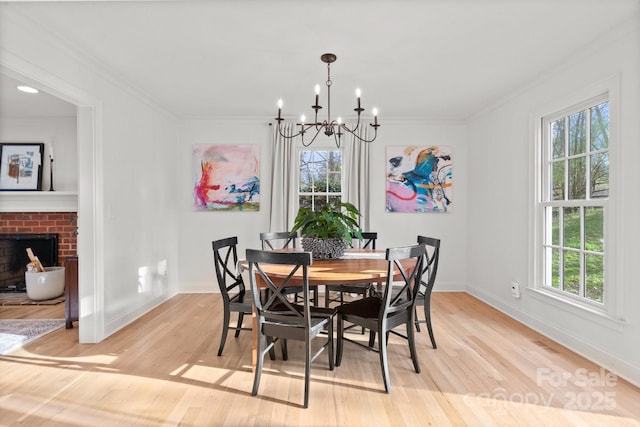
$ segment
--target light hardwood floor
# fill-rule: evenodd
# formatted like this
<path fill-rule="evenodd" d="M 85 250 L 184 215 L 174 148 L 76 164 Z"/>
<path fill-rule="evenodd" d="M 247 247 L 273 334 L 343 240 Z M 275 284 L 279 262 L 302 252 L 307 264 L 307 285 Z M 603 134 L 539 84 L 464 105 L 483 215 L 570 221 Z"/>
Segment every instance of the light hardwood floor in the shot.
<path fill-rule="evenodd" d="M 222 357 L 216 357 L 220 334 L 221 300 L 218 294 L 185 294 L 174 298 L 99 344 L 78 344 L 77 329 L 61 329 L 0 358 L 0 425 L 93 426 L 266 426 L 405 426 L 544 426 L 640 426 L 640 390 L 572 352 L 534 332 L 465 293 L 435 293 L 432 298 L 434 325 L 438 349 L 431 349 L 427 332 L 417 334 L 421 374 L 414 373 L 406 342 L 391 335 L 389 346 L 392 393 L 384 393 L 377 354 L 345 342 L 343 365 L 329 372 L 326 358 L 321 356 L 313 365 L 309 409 L 302 408 L 304 366 L 301 347 L 290 342 L 289 361 L 267 359 L 258 396 L 250 395 L 252 385 L 250 332 L 244 332 L 237 340 L 230 334 Z M 54 308 L 29 310 L 2 308 L 0 317 L 59 317 Z"/>

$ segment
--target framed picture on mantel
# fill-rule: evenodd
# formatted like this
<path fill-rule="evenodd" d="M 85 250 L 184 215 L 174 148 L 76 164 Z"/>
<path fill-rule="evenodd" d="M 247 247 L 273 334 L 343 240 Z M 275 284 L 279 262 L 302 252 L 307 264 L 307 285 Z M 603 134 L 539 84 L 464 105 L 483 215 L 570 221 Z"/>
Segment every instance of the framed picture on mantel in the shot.
<path fill-rule="evenodd" d="M 42 158 L 44 151 L 44 143 L 8 143 L 0 143 L 0 191 L 40 191 L 42 187 Z"/>

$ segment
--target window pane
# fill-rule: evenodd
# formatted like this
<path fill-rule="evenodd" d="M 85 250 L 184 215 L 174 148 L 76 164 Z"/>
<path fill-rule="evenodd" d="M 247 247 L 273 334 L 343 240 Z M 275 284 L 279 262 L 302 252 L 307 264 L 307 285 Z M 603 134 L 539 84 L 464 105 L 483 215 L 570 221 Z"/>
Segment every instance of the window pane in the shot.
<path fill-rule="evenodd" d="M 557 206 L 552 209 L 552 233 L 551 244 L 556 246 L 560 245 L 560 235 L 559 231 L 560 227 L 560 210 Z"/>
<path fill-rule="evenodd" d="M 313 152 L 305 151 L 300 151 L 300 173 L 299 192 L 311 192 L 314 184 L 313 154 Z"/>
<path fill-rule="evenodd" d="M 336 193 L 337 192 L 341 192 L 341 175 L 338 173 L 330 173 L 329 177 L 329 181 L 328 185 L 329 185 L 328 191 Z"/>
<path fill-rule="evenodd" d="M 565 120 L 564 118 L 551 123 L 552 154 L 552 158 L 555 159 L 564 157 L 565 147 Z"/>
<path fill-rule="evenodd" d="M 552 195 L 551 193 L 552 200 L 565 200 L 565 161 L 559 161 L 551 164 L 552 172 Z"/>
<path fill-rule="evenodd" d="M 580 112 L 569 116 L 569 155 L 574 155 L 581 154 L 586 152 L 586 111 L 582 111 Z"/>
<path fill-rule="evenodd" d="M 603 227 L 604 229 L 603 207 L 585 207 L 585 249 L 591 251 L 604 252 L 604 234 Z"/>
<path fill-rule="evenodd" d="M 329 152 L 328 163 L 328 170 L 331 172 L 341 172 L 342 160 L 342 152 L 340 151 L 331 151 Z"/>
<path fill-rule="evenodd" d="M 564 267 L 563 290 L 570 293 L 578 295 L 579 294 L 580 280 L 580 253 L 573 251 L 564 251 Z"/>
<path fill-rule="evenodd" d="M 591 254 L 586 254 L 585 257 L 586 268 L 585 289 L 586 298 L 598 302 L 603 302 L 604 257 L 599 255 Z"/>
<path fill-rule="evenodd" d="M 606 198 L 609 194 L 609 169 L 608 152 L 591 155 L 591 166 L 590 195 L 591 198 Z"/>
<path fill-rule="evenodd" d="M 601 150 L 608 148 L 609 138 L 609 106 L 608 102 L 606 102 L 591 108 L 591 124 L 590 147 L 591 151 Z"/>
<path fill-rule="evenodd" d="M 307 172 L 300 171 L 300 175 L 299 190 L 301 192 L 310 192 L 312 188 L 313 182 L 312 175 Z"/>
<path fill-rule="evenodd" d="M 580 244 L 580 208 L 576 207 L 568 207 L 564 209 L 564 221 L 563 246 L 573 248 L 580 249 L 581 245 Z"/>
<path fill-rule="evenodd" d="M 328 190 L 328 181 L 326 173 L 318 173 L 315 177 L 315 182 L 314 191 L 317 192 L 327 192 Z"/>
<path fill-rule="evenodd" d="M 341 201 L 341 197 L 339 196 L 329 196 L 328 199 L 330 203 L 340 203 Z"/>
<path fill-rule="evenodd" d="M 558 249 L 552 249 L 552 271 L 551 286 L 557 289 L 561 288 L 560 287 L 560 255 L 561 251 Z"/>
<path fill-rule="evenodd" d="M 586 198 L 586 164 L 585 157 L 577 157 L 579 158 L 569 159 L 568 164 L 569 179 L 568 198 L 569 200 L 584 199 Z"/>
<path fill-rule="evenodd" d="M 303 207 L 312 208 L 312 196 L 300 196 L 299 199 L 299 207 L 301 208 Z"/>
<path fill-rule="evenodd" d="M 321 195 L 323 196 L 314 196 L 314 209 L 312 210 L 316 211 L 320 210 L 327 202 L 327 196 Z"/>

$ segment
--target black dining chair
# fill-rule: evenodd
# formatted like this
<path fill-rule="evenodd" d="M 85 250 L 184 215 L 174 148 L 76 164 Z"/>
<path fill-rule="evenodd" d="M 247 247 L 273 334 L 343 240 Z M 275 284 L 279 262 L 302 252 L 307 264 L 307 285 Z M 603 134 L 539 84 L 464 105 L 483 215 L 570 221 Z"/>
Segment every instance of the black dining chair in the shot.
<path fill-rule="evenodd" d="M 308 408 L 311 363 L 326 349 L 328 353 L 329 369 L 334 370 L 333 325 L 335 310 L 322 307 L 315 307 L 310 305 L 308 274 L 308 268 L 312 263 L 311 252 L 278 252 L 246 249 L 246 259 L 249 264 L 249 275 L 250 287 L 255 303 L 258 336 L 257 355 L 252 395 L 257 395 L 266 352 L 272 353 L 275 343 L 280 340 L 283 353 L 283 359 L 287 361 L 287 351 L 286 340 L 291 339 L 305 342 L 305 376 L 304 407 Z M 287 298 L 286 290 L 294 274 L 301 272 L 302 288 L 302 305 L 295 304 Z M 265 274 L 262 264 L 276 264 L 285 266 L 285 271 L 277 276 Z M 320 337 L 325 340 L 317 352 L 312 354 L 312 339 Z M 259 298 L 261 286 L 269 290 L 268 297 L 263 301 Z M 326 328 L 327 334 L 321 334 Z"/>
<path fill-rule="evenodd" d="M 425 252 L 422 267 L 421 283 L 420 290 L 417 297 L 415 319 L 415 326 L 417 331 L 420 332 L 420 323 L 426 323 L 433 349 L 437 348 L 432 327 L 430 308 L 430 300 L 432 291 L 434 286 L 437 273 L 440 253 L 440 239 L 423 236 L 417 236 L 417 243 L 425 245 Z M 419 320 L 417 313 L 417 307 L 423 305 L 425 320 Z"/>
<path fill-rule="evenodd" d="M 296 248 L 298 236 L 297 233 L 291 233 L 287 231 L 281 232 L 264 232 L 260 233 L 260 239 L 262 247 L 262 250 L 273 250 L 289 248 Z"/>
<path fill-rule="evenodd" d="M 387 345 L 389 334 L 393 333 L 407 339 L 415 372 L 420 374 L 420 369 L 415 345 L 414 318 L 415 305 L 420 286 L 420 274 L 422 270 L 422 262 L 425 249 L 424 244 L 406 247 L 388 248 L 386 252 L 386 258 L 388 265 L 385 287 L 382 295 L 369 296 L 362 299 L 347 303 L 337 308 L 338 320 L 336 366 L 340 366 L 343 353 L 344 341 L 348 341 L 378 352 L 385 389 L 388 394 L 391 390 L 388 366 Z M 369 346 L 345 337 L 345 322 L 364 327 L 370 331 Z M 405 324 L 406 330 L 406 336 L 399 333 L 393 329 Z M 378 340 L 378 348 L 374 347 L 374 338 L 377 334 Z M 394 278 L 394 271 L 398 271 L 402 278 Z"/>
<path fill-rule="evenodd" d="M 222 334 L 218 352 L 218 357 L 222 354 L 229 328 L 235 330 L 235 337 L 238 338 L 241 331 L 252 330 L 247 327 L 242 327 L 244 314 L 252 314 L 252 302 L 249 293 L 246 292 L 242 276 L 236 269 L 238 259 L 237 254 L 237 248 L 238 238 L 235 236 L 212 241 L 212 244 L 215 270 L 218 283 L 223 301 L 223 323 Z M 238 316 L 237 326 L 230 326 L 230 317 L 232 312 L 236 312 Z"/>
<path fill-rule="evenodd" d="M 270 250 L 293 249 L 297 248 L 297 240 L 299 237 L 298 233 L 291 233 L 287 231 L 283 231 L 281 232 L 263 232 L 259 235 L 261 242 L 262 250 Z M 287 289 L 287 294 L 294 295 L 295 303 L 299 302 L 300 298 L 301 288 L 290 287 L 292 288 Z M 311 288 L 313 293 L 313 299 L 314 305 L 318 305 L 318 287 L 312 284 Z"/>
<path fill-rule="evenodd" d="M 329 307 L 332 302 L 336 302 L 341 305 L 344 304 L 344 294 L 353 294 L 362 298 L 366 297 L 370 290 L 372 285 L 370 284 L 336 284 L 334 285 L 325 285 L 325 307 Z M 352 237 L 351 248 L 370 249 L 376 249 L 377 232 L 361 232 L 362 237 L 361 241 L 353 232 L 351 236 Z M 332 292 L 335 293 L 336 297 L 332 297 Z"/>

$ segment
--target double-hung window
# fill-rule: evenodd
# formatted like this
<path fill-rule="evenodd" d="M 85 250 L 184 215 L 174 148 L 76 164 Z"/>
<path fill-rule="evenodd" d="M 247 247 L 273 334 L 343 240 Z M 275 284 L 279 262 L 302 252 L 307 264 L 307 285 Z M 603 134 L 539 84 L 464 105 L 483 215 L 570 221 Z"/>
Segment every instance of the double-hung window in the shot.
<path fill-rule="evenodd" d="M 610 112 L 608 95 L 601 95 L 578 105 L 542 117 L 540 195 L 539 209 L 540 227 L 541 273 L 538 287 L 583 305 L 602 309 L 606 303 L 607 288 L 608 252 L 610 241 L 606 224 L 609 213 L 610 174 L 609 151 L 609 132 Z"/>
<path fill-rule="evenodd" d="M 299 180 L 298 195 L 299 207 L 309 207 L 314 210 L 318 210 L 325 204 L 329 202 L 340 202 L 342 198 L 342 152 L 339 150 L 311 150 L 303 149 L 299 151 Z"/>

